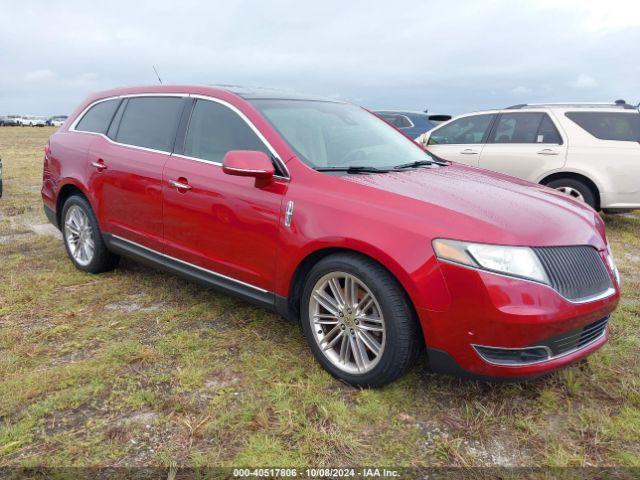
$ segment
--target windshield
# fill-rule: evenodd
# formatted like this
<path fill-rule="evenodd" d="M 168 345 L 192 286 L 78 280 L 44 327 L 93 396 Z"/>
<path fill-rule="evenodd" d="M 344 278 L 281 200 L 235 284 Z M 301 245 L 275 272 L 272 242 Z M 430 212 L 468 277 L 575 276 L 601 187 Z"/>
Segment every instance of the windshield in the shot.
<path fill-rule="evenodd" d="M 313 168 L 344 168 L 356 166 L 388 169 L 400 164 L 429 161 L 434 161 L 432 157 L 412 141 L 390 126 L 383 120 L 355 105 L 318 101 L 278 100 L 253 100 L 252 102 L 272 124 L 303 161 Z"/>

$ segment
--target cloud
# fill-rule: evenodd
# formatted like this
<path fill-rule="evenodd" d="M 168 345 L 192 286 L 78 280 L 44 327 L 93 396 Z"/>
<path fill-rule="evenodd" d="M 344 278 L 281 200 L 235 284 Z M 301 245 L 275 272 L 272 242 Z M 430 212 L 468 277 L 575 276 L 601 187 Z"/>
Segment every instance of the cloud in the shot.
<path fill-rule="evenodd" d="M 573 80 L 568 83 L 569 86 L 575 88 L 593 88 L 598 86 L 597 80 L 591 76 L 584 73 L 581 73 Z"/>
<path fill-rule="evenodd" d="M 524 95 L 532 93 L 532 89 L 524 86 L 518 86 L 516 87 L 511 89 L 507 92 L 513 95 Z"/>
<path fill-rule="evenodd" d="M 28 82 L 41 82 L 50 81 L 56 78 L 56 74 L 52 71 L 48 69 L 38 69 L 40 70 L 35 70 L 28 72 L 25 76 L 25 80 Z"/>
<path fill-rule="evenodd" d="M 640 101 L 640 75 L 633 75 L 640 64 L 640 1 L 631 0 L 615 12 L 624 12 L 624 22 L 615 15 L 598 16 L 607 9 L 595 0 L 549 0 L 545 2 L 514 2 L 510 0 L 445 0 L 385 2 L 326 0 L 301 4 L 299 0 L 217 0 L 206 2 L 182 0 L 178 9 L 172 0 L 113 0 L 106 2 L 32 0 L 28 2 L 5 2 L 2 8 L 3 27 L 0 34 L 0 113 L 62 114 L 70 111 L 91 92 L 114 87 L 158 83 L 151 65 L 156 65 L 165 84 L 235 84 L 270 87 L 291 91 L 344 98 L 371 108 L 392 108 L 454 113 L 497 107 L 516 102 L 546 102 L 574 100 L 577 87 L 585 101 L 604 101 L 616 98 Z M 44 42 L 33 31 L 45 31 L 54 24 L 57 32 Z M 593 19 L 602 18 L 606 28 L 594 27 Z M 438 18 L 425 26 L 425 18 Z"/>
<path fill-rule="evenodd" d="M 98 75 L 94 73 L 88 72 L 87 73 L 83 73 L 71 79 L 69 82 L 70 85 L 83 87 L 88 85 L 95 84 L 98 79 Z"/>

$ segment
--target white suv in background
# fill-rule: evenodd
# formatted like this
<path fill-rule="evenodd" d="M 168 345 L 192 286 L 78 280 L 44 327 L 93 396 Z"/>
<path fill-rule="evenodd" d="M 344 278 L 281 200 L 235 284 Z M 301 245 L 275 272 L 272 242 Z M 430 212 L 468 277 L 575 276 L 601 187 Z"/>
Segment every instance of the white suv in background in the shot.
<path fill-rule="evenodd" d="M 594 208 L 612 213 L 640 208 L 640 114 L 637 108 L 620 100 L 612 104 L 540 104 L 516 105 L 503 110 L 484 111 L 462 115 L 427 132 L 416 140 L 439 157 L 504 173 L 557 189 L 586 202 Z"/>

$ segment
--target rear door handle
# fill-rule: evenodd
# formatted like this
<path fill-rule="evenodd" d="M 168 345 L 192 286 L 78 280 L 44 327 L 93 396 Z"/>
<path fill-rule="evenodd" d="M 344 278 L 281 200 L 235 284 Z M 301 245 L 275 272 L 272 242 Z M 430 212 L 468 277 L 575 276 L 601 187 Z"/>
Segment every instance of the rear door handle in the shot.
<path fill-rule="evenodd" d="M 177 180 L 170 180 L 169 183 L 171 186 L 179 190 L 185 190 L 183 191 L 191 190 L 192 188 L 187 182 L 186 184 L 186 179 L 182 178 L 181 178 Z"/>
<path fill-rule="evenodd" d="M 548 149 L 543 149 L 537 152 L 538 154 L 543 155 L 558 155 L 559 153 L 558 151 L 551 149 L 550 149 L 546 148 Z"/>
<path fill-rule="evenodd" d="M 92 166 L 96 168 L 98 172 L 100 172 L 107 169 L 107 165 L 101 160 L 97 160 L 99 161 L 93 161 L 91 164 Z"/>
<path fill-rule="evenodd" d="M 468 155 L 473 155 L 478 154 L 478 151 L 468 148 L 463 150 L 459 153 L 463 154 Z"/>

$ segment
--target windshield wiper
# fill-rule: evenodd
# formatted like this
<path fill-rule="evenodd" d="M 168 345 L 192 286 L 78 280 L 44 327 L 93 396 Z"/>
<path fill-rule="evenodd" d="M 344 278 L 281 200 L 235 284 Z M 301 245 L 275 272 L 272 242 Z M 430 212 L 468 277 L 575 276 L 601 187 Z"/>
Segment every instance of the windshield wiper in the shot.
<path fill-rule="evenodd" d="M 375 167 L 369 166 L 347 166 L 343 167 L 316 167 L 315 170 L 322 172 L 329 172 L 333 171 L 337 172 L 358 173 L 386 173 L 390 171 L 389 169 L 383 169 Z"/>
<path fill-rule="evenodd" d="M 446 166 L 449 165 L 447 162 L 436 160 L 421 160 L 419 161 L 414 161 L 414 162 L 397 165 L 392 168 L 396 169 L 415 168 L 423 166 L 434 165 Z"/>

